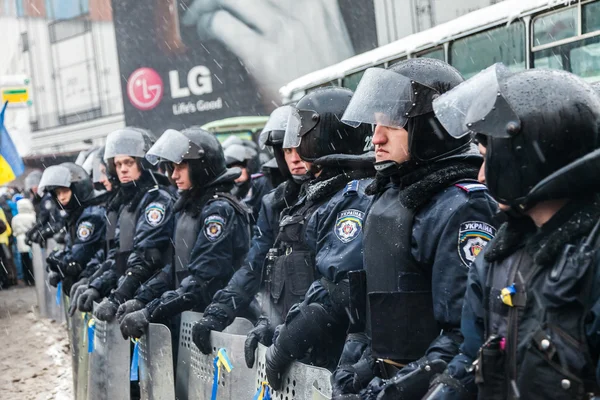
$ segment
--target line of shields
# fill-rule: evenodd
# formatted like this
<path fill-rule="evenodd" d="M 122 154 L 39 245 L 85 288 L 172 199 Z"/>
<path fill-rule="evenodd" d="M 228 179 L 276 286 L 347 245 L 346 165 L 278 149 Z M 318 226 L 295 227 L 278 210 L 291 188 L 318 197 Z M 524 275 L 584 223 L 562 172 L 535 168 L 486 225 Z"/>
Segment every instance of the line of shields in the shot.
<path fill-rule="evenodd" d="M 39 297 L 40 311 L 43 316 L 58 319 L 66 318 L 72 354 L 74 396 L 75 400 L 129 400 L 137 380 L 141 399 L 168 400 L 204 399 L 209 400 L 255 400 L 277 399 L 281 400 L 308 399 L 319 400 L 331 398 L 330 372 L 325 369 L 294 362 L 284 377 L 282 390 L 274 391 L 266 384 L 265 363 L 266 347 L 259 345 L 255 366 L 251 369 L 247 368 L 244 357 L 244 346 L 246 335 L 253 327 L 249 320 L 238 318 L 224 332 L 211 332 L 212 355 L 203 355 L 192 341 L 192 327 L 203 315 L 195 312 L 184 312 L 173 329 L 163 324 L 150 324 L 147 333 L 138 341 L 123 340 L 118 323 L 97 321 L 88 313 L 77 313 L 71 318 L 66 313 L 70 298 L 43 283 L 43 296 Z M 39 247 L 34 250 L 34 260 L 43 267 L 43 251 Z M 38 287 L 38 297 L 41 291 Z"/>

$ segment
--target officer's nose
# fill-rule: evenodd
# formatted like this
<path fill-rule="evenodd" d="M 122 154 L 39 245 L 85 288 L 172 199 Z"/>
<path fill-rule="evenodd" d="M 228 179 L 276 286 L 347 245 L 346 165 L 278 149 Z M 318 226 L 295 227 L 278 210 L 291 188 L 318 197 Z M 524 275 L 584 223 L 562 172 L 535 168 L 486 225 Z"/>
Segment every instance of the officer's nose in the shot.
<path fill-rule="evenodd" d="M 485 173 L 485 159 L 479 170 L 478 177 L 478 181 L 482 184 L 486 184 Z"/>
<path fill-rule="evenodd" d="M 374 145 L 386 144 L 387 140 L 387 130 L 388 128 L 384 126 L 377 124 L 375 128 L 372 141 Z"/>

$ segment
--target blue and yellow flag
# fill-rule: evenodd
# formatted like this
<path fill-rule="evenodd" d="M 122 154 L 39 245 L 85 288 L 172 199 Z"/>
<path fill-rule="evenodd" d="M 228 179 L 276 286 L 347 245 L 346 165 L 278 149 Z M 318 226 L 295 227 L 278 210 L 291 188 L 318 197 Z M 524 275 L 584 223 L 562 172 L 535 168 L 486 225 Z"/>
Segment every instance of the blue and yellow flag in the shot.
<path fill-rule="evenodd" d="M 8 102 L 3 105 L 2 111 L 0 113 L 0 185 L 6 184 L 23 174 L 25 169 L 23 161 L 18 152 L 9 134 L 4 125 L 4 117 Z"/>

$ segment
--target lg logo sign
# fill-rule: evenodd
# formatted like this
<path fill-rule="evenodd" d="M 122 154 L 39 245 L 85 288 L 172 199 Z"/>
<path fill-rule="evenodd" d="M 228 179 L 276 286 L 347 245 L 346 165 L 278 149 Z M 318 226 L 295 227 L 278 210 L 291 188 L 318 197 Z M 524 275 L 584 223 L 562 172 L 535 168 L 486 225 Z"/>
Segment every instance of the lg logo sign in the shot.
<path fill-rule="evenodd" d="M 163 96 L 164 91 L 164 87 L 162 79 L 158 73 L 153 69 L 145 67 L 137 69 L 133 72 L 128 80 L 127 87 L 127 94 L 132 105 L 139 109 L 144 111 L 153 109 L 159 104 Z M 171 97 L 173 99 L 188 97 L 192 95 L 198 96 L 213 92 L 211 74 L 209 69 L 204 66 L 195 66 L 187 73 L 187 86 L 181 86 L 180 82 L 179 71 L 175 70 L 169 71 L 169 85 Z"/>

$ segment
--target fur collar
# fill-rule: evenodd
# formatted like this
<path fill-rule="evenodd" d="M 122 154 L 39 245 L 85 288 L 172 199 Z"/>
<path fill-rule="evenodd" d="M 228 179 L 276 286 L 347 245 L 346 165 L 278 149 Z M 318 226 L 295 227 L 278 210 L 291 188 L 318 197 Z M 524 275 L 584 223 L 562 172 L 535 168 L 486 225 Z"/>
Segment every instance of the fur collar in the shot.
<path fill-rule="evenodd" d="M 277 186 L 274 191 L 273 198 L 273 208 L 278 210 L 282 210 L 291 206 L 296 203 L 300 192 L 301 185 L 297 183 L 291 179 L 289 179 Z"/>
<path fill-rule="evenodd" d="M 374 171 L 369 169 L 365 170 L 357 169 L 359 170 L 345 171 L 335 176 L 323 179 L 317 179 L 311 182 L 306 185 L 306 192 L 307 200 L 315 202 L 323 199 L 336 193 L 344 187 L 349 182 L 353 180 L 373 177 Z"/>
<path fill-rule="evenodd" d="M 535 263 L 539 265 L 548 265 L 554 262 L 566 244 L 575 244 L 588 234 L 600 218 L 600 199 L 597 195 L 590 199 L 575 200 L 563 207 L 548 223 L 538 230 L 529 218 L 512 218 L 501 226 L 494 240 L 487 246 L 484 258 L 489 262 L 499 261 L 513 253 L 517 248 L 524 246 L 527 252 L 531 254 Z"/>

